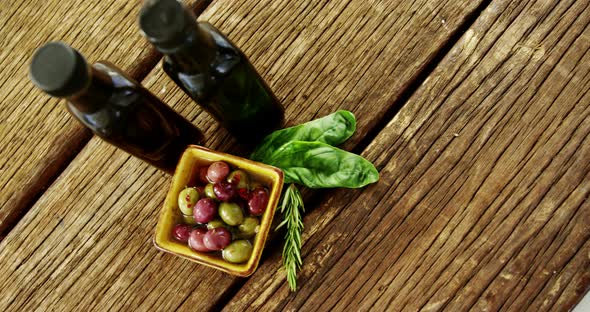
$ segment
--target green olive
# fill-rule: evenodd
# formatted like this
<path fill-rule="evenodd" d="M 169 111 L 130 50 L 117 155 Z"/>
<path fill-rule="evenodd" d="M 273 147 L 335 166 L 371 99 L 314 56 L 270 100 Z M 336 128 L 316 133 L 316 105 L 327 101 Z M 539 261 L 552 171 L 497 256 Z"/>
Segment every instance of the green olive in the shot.
<path fill-rule="evenodd" d="M 250 242 L 246 240 L 235 240 L 228 246 L 223 250 L 222 255 L 225 260 L 232 263 L 242 263 L 247 261 L 250 257 L 252 253 L 253 248 Z"/>
<path fill-rule="evenodd" d="M 214 192 L 213 187 L 214 185 L 211 183 L 210 183 L 206 185 L 204 189 L 204 193 L 206 197 L 211 198 L 217 200 L 219 200 L 218 199 Z"/>
<path fill-rule="evenodd" d="M 216 219 L 207 223 L 207 229 L 213 229 L 223 227 L 225 228 L 229 226 L 222 221 L 223 220 Z"/>
<path fill-rule="evenodd" d="M 250 216 L 251 217 L 246 217 L 243 222 L 243 223 L 238 226 L 240 237 L 246 238 L 250 238 L 257 234 L 259 231 L 260 226 L 258 218 Z"/>
<path fill-rule="evenodd" d="M 196 225 L 197 223 L 192 215 L 186 215 L 182 214 L 182 219 L 185 224 L 192 225 Z"/>
<path fill-rule="evenodd" d="M 264 188 L 264 187 L 260 182 L 254 181 L 250 183 L 250 190 L 253 190 L 259 188 Z"/>
<path fill-rule="evenodd" d="M 234 203 L 222 202 L 219 206 L 218 212 L 222 220 L 227 224 L 231 226 L 235 226 L 241 224 L 244 220 L 244 215 L 242 210 L 238 204 Z"/>
<path fill-rule="evenodd" d="M 195 205 L 200 198 L 199 192 L 195 188 L 191 187 L 187 187 L 180 192 L 178 199 L 178 205 L 183 215 L 193 215 L 193 209 Z"/>
<path fill-rule="evenodd" d="M 248 175 L 245 171 L 241 170 L 236 170 L 232 172 L 231 172 L 228 177 L 228 182 L 232 183 L 233 185 L 237 181 L 236 185 L 238 189 L 248 189 L 250 180 Z"/>

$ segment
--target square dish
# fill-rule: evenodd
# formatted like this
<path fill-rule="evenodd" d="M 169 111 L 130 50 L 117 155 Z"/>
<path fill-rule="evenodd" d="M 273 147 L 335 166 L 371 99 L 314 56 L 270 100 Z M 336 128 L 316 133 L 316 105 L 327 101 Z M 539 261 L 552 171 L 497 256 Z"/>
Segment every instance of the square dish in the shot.
<path fill-rule="evenodd" d="M 281 170 L 275 167 L 236 156 L 212 150 L 199 146 L 191 145 L 184 152 L 178 164 L 169 190 L 157 224 L 154 240 L 154 244 L 158 249 L 201 264 L 235 275 L 245 277 L 251 275 L 257 268 L 272 222 L 273 217 L 280 197 L 283 185 L 283 174 Z M 269 198 L 267 206 L 260 219 L 260 228 L 253 240 L 251 257 L 246 262 L 237 264 L 228 262 L 216 254 L 194 251 L 185 243 L 175 240 L 172 234 L 174 225 L 184 222 L 178 204 L 178 196 L 181 191 L 194 180 L 200 168 L 217 161 L 223 161 L 235 168 L 243 170 L 257 180 L 268 186 Z"/>

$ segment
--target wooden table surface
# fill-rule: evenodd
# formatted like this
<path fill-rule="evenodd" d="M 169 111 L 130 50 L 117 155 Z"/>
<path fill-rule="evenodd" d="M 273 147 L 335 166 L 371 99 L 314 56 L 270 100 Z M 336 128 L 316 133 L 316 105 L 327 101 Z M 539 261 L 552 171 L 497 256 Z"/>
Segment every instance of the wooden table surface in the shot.
<path fill-rule="evenodd" d="M 326 0 L 190 1 L 191 7 L 232 39 L 245 52 L 285 106 L 288 126 L 347 108 L 357 116 L 358 131 L 344 146 L 374 162 L 382 177 L 379 182 L 361 190 L 340 189 L 306 192 L 305 232 L 303 238 L 303 265 L 296 294 L 289 291 L 281 264 L 281 236 L 271 237 L 257 272 L 248 279 L 237 278 L 156 250 L 150 241 L 171 178 L 98 139 L 67 114 L 63 102 L 40 93 L 27 78 L 28 63 L 35 48 L 50 40 L 63 40 L 81 51 L 91 62 L 107 59 L 124 69 L 206 133 L 206 147 L 237 153 L 233 139 L 164 75 L 157 54 L 139 34 L 136 19 L 141 2 L 124 0 L 4 0 L 0 12 L 0 144 L 0 311 L 54 310 L 59 311 L 117 310 L 164 311 L 241 310 L 449 310 L 565 311 L 572 308 L 588 290 L 590 281 L 590 5 L 587 0 L 478 0 L 436 1 Z"/>

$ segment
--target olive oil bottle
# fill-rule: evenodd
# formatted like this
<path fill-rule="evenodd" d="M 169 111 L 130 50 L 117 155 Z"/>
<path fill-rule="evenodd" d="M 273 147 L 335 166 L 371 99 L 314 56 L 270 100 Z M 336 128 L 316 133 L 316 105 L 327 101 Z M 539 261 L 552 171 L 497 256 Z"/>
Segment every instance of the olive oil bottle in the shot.
<path fill-rule="evenodd" d="M 170 174 L 174 173 L 176 165 L 184 149 L 190 144 L 200 144 L 203 137 L 202 133 L 188 121 L 127 75 L 110 63 L 102 62 L 90 66 L 79 52 L 62 42 L 50 42 L 39 48 L 34 54 L 30 67 L 30 77 L 34 84 L 49 95 L 67 99 L 67 108 L 72 115 L 95 134 L 115 146 Z"/>
<path fill-rule="evenodd" d="M 148 40 L 160 51 L 164 54 L 163 69 L 177 85 L 227 129 L 238 140 L 247 143 L 254 143 L 282 125 L 284 118 L 283 107 L 243 53 L 226 37 L 210 24 L 203 22 L 197 22 L 194 15 L 176 0 L 147 0 L 141 10 L 139 20 L 140 28 Z"/>

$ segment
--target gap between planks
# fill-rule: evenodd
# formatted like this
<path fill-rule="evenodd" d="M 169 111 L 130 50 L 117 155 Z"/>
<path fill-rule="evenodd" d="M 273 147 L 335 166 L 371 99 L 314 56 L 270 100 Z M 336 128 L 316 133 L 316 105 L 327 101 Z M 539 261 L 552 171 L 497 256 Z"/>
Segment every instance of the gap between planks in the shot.
<path fill-rule="evenodd" d="M 92 131 L 82 126 L 75 140 L 69 140 L 63 143 L 69 145 L 68 150 L 73 151 L 65 157 L 64 161 L 58 164 L 54 170 L 45 171 L 42 176 L 37 179 L 34 186 L 26 189 L 27 191 L 23 197 L 29 199 L 19 203 L 24 208 L 20 209 L 16 209 L 6 218 L 5 223 L 0 230 L 0 242 L 4 239 L 22 218 L 39 199 L 43 194 L 46 189 L 48 189 L 76 157 L 82 149 L 86 146 L 93 136 Z M 147 56 L 138 60 L 128 72 L 131 77 L 141 83 L 155 67 L 162 58 L 162 54 L 151 46 Z M 189 8 L 198 16 L 208 7 L 212 0 L 200 0 L 189 5 Z"/>
<path fill-rule="evenodd" d="M 412 96 L 432 73 L 443 59 L 459 41 L 465 32 L 472 26 L 482 13 L 490 4 L 493 0 L 485 0 L 472 12 L 466 16 L 465 20 L 450 37 L 449 39 L 426 65 L 413 80 L 409 81 L 408 85 L 401 91 L 400 95 L 377 122 L 376 126 L 368 132 L 366 136 L 362 138 L 358 144 L 352 148 L 352 152 L 359 154 L 362 153 L 395 116 L 400 109 L 405 105 Z M 233 299 L 249 278 L 238 279 L 229 287 L 225 291 L 217 302 L 211 306 L 210 311 L 221 311 L 225 305 Z M 329 190 L 319 190 L 313 191 L 307 190 L 304 193 L 306 204 L 306 215 L 310 212 L 325 199 Z M 278 242 L 281 242 L 281 238 L 284 232 L 282 231 L 275 235 L 271 235 L 269 241 L 270 245 L 274 245 Z M 262 257 L 261 262 L 268 257 L 269 249 L 265 249 Z M 376 168 L 380 170 L 383 168 Z"/>
<path fill-rule="evenodd" d="M 456 32 L 454 31 L 450 31 L 449 34 L 445 35 L 445 40 L 436 45 L 437 47 L 427 54 L 429 54 L 429 55 L 427 59 L 422 63 L 420 63 L 420 66 L 416 66 L 417 70 L 413 70 L 412 69 L 410 77 L 415 77 L 414 73 L 416 73 L 416 76 L 420 71 L 421 73 L 428 63 L 431 63 L 430 60 L 439 53 L 440 49 L 440 47 L 444 46 L 449 39 L 451 35 L 452 35 Z M 465 18 L 470 15 L 468 14 L 464 14 L 458 22 L 457 20 L 457 25 L 453 26 L 453 29 L 457 29 L 456 28 L 464 23 L 466 19 Z M 399 98 L 399 91 L 398 93 L 397 91 L 398 95 L 393 97 L 388 97 L 387 101 L 385 102 L 390 103 L 394 102 L 393 99 L 395 99 Z M 404 82 L 402 86 L 398 87 L 400 91 L 406 89 L 407 89 L 408 82 Z M 188 304 L 191 301 L 189 297 L 185 297 L 185 302 L 186 300 Z M 379 118 L 375 118 L 375 122 L 376 121 L 383 117 L 380 113 Z M 195 285 L 192 289 L 196 289 L 200 287 L 201 286 Z M 469 11 L 473 11 L 477 6 L 478 5 L 474 5 L 472 9 Z M 316 196 L 322 196 L 320 195 L 325 194 L 328 192 L 323 192 L 325 193 L 317 193 L 320 194 Z M 303 121 L 305 120 L 300 118 L 299 117 L 299 121 Z M 274 63 L 271 59 L 270 63 L 272 64 Z M 411 81 L 415 79 L 410 79 L 407 81 Z M 228 145 L 225 145 L 225 148 L 228 148 Z M 305 94 L 301 97 L 305 98 Z M 359 139 L 358 141 L 354 144 L 358 144 Z M 189 293 L 195 291 L 193 290 L 194 291 L 189 291 Z M 252 55 L 252 52 L 248 54 Z M 275 66 L 273 65 L 267 65 L 270 66 Z M 304 119 L 309 119 L 310 118 L 306 118 Z M 225 292 L 225 289 L 222 291 Z M 289 92 L 285 92 L 283 93 L 287 93 Z M 352 146 L 352 143 L 351 145 L 348 146 Z M 321 70 L 324 71 L 324 69 Z M 365 97 L 362 98 L 365 99 Z"/>

